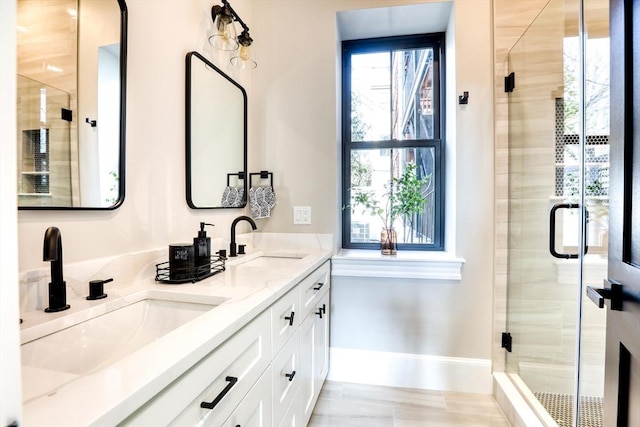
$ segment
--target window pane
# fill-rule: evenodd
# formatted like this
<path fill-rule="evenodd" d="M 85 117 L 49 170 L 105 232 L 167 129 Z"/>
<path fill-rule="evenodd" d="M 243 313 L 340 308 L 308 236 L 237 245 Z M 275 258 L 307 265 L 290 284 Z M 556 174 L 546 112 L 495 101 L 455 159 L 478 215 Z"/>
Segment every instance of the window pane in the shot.
<path fill-rule="evenodd" d="M 390 139 L 390 52 L 382 52 L 379 53 L 355 54 L 351 56 L 351 141 L 377 141 Z"/>
<path fill-rule="evenodd" d="M 433 73 L 433 49 L 421 49 L 399 50 L 392 52 L 392 109 L 393 139 L 400 140 L 431 139 L 436 138 L 434 128 L 434 108 L 437 108 L 434 98 Z"/>
<path fill-rule="evenodd" d="M 392 177 L 400 178 L 410 165 L 415 165 L 416 178 L 423 181 L 419 186 L 421 197 L 425 202 L 420 212 L 406 216 L 399 216 L 393 224 L 398 236 L 398 243 L 421 243 L 432 244 L 434 240 L 435 215 L 436 211 L 434 192 L 435 184 L 435 149 L 431 147 L 419 148 L 351 150 L 350 200 L 351 214 L 350 236 L 352 243 L 360 243 L 379 242 L 381 230 L 389 220 L 388 194 Z"/>

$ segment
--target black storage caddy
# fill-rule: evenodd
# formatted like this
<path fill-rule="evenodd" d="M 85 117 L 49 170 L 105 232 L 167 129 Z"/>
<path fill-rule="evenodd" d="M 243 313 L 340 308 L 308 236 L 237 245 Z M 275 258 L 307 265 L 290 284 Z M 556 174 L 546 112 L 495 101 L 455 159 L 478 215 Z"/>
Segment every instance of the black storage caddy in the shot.
<path fill-rule="evenodd" d="M 216 255 L 210 257 L 210 262 L 208 265 L 194 266 L 182 268 L 174 268 L 172 272 L 168 261 L 156 264 L 156 274 L 155 281 L 170 284 L 175 284 L 194 283 L 219 273 L 225 271 L 225 260 L 226 258 Z"/>

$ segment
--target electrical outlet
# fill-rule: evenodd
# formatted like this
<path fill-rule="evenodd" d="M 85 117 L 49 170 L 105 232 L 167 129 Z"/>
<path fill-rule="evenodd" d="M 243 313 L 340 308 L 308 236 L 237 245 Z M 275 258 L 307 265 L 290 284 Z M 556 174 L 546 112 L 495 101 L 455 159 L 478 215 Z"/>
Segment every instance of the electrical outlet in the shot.
<path fill-rule="evenodd" d="M 293 206 L 293 223 L 303 225 L 311 225 L 311 206 Z"/>

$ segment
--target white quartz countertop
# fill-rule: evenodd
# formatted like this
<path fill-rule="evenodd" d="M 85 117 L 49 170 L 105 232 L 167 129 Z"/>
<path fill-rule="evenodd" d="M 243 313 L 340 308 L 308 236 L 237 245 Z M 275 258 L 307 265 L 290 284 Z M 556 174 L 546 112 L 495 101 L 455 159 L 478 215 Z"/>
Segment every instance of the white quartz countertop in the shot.
<path fill-rule="evenodd" d="M 153 274 L 125 284 L 118 284 L 118 277 L 114 277 L 114 287 L 104 286 L 108 297 L 102 300 L 88 301 L 84 298 L 67 299 L 72 309 L 58 313 L 45 313 L 40 310 L 22 313 L 22 343 L 39 328 L 46 328 L 46 323 L 80 311 L 116 301 L 143 290 L 169 291 L 205 297 L 215 296 L 226 299 L 223 303 L 114 363 L 82 375 L 44 370 L 23 365 L 23 426 L 112 426 L 119 423 L 226 340 L 331 257 L 332 249 L 325 244 L 315 246 L 273 249 L 273 245 L 266 249 L 248 247 L 248 254 L 227 260 L 226 270 L 199 282 L 179 285 L 156 283 Z M 257 266 L 247 267 L 242 264 L 263 255 L 277 255 L 301 257 L 283 267 L 275 268 Z M 144 271 L 154 272 L 155 263 L 164 261 L 160 259 Z"/>

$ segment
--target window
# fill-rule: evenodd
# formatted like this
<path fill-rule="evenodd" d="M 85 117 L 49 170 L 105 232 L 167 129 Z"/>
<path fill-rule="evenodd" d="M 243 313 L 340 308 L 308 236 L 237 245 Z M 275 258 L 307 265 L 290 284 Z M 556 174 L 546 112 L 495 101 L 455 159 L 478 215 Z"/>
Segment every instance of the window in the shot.
<path fill-rule="evenodd" d="M 418 213 L 399 216 L 393 224 L 397 234 L 398 248 L 406 250 L 444 250 L 444 105 L 443 101 L 444 83 L 444 33 L 348 41 L 343 42 L 342 106 L 343 208 L 343 248 L 380 249 L 380 233 L 385 224 L 380 215 L 373 214 L 356 201 L 357 194 L 368 193 L 378 200 L 384 209 L 383 195 L 389 192 L 392 180 L 401 178 L 406 171 L 414 171 L 424 203 Z"/>

